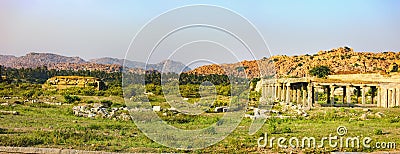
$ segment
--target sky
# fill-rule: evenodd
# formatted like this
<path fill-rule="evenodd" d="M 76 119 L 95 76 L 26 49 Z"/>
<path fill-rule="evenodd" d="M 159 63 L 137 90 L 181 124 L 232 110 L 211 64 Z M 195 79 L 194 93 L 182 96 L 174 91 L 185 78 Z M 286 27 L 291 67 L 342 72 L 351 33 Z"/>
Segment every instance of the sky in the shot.
<path fill-rule="evenodd" d="M 244 1 L 224 0 L 148 0 L 144 1 L 134 0 L 0 0 L 0 54 L 22 56 L 29 52 L 48 52 L 70 56 L 78 56 L 88 60 L 93 58 L 106 57 L 124 58 L 131 41 L 141 28 L 152 19 L 169 10 L 187 5 L 200 4 L 207 4 L 226 8 L 237 13 L 247 19 L 256 27 L 264 38 L 272 55 L 288 55 L 311 54 L 324 50 L 345 46 L 351 47 L 356 51 L 400 51 L 400 1 L 396 0 L 328 0 L 324 1 L 314 0 L 291 1 L 287 0 Z M 192 46 L 206 50 L 203 54 L 199 54 L 200 50 L 196 52 L 198 56 L 206 55 L 216 57 L 226 57 L 227 52 L 215 52 L 224 49 L 219 46 L 212 45 L 208 42 L 201 45 L 197 44 Z M 186 52 L 183 56 L 175 56 L 176 60 L 190 63 L 191 60 L 187 60 L 192 54 Z M 217 63 L 233 62 L 234 58 L 230 60 L 216 58 Z M 269 51 L 257 51 L 268 57 Z M 161 56 L 153 62 L 162 60 L 166 56 Z M 184 50 L 191 50 L 190 46 Z M 206 46 L 210 48 L 202 48 Z"/>

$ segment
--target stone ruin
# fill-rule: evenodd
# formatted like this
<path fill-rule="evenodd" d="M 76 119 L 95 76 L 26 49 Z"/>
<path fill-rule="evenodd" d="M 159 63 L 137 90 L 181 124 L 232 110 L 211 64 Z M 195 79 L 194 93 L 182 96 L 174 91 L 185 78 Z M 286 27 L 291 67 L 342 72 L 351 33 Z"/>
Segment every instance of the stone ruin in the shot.
<path fill-rule="evenodd" d="M 94 77 L 73 76 L 54 76 L 56 77 L 49 78 L 46 82 L 42 87 L 46 89 L 46 88 L 50 88 L 63 89 L 74 87 L 93 87 L 97 90 L 101 90 L 105 88 L 105 83 L 99 79 Z"/>
<path fill-rule="evenodd" d="M 349 74 L 345 75 L 331 75 L 324 79 L 311 77 L 297 78 L 264 79 L 258 82 L 258 87 L 262 94 L 262 99 L 271 102 L 283 102 L 291 104 L 300 104 L 304 107 L 316 107 L 319 100 L 318 95 L 321 91 L 327 95 L 326 104 L 333 106 L 341 106 L 382 107 L 386 108 L 400 106 L 400 74 L 391 74 L 387 75 L 375 74 Z M 367 103 L 367 92 L 371 90 L 371 95 L 369 100 Z M 338 94 L 342 98 L 337 101 L 335 98 Z M 352 99 L 353 94 L 357 99 Z M 338 105 L 339 100 L 342 103 Z"/>
<path fill-rule="evenodd" d="M 127 121 L 131 120 L 131 118 L 129 114 L 129 111 L 127 107 L 111 108 L 100 103 L 96 103 L 92 104 L 83 104 L 76 106 L 75 105 L 72 109 L 75 116 L 93 118 L 99 117 L 102 118 L 106 118 L 116 120 L 120 120 Z"/>

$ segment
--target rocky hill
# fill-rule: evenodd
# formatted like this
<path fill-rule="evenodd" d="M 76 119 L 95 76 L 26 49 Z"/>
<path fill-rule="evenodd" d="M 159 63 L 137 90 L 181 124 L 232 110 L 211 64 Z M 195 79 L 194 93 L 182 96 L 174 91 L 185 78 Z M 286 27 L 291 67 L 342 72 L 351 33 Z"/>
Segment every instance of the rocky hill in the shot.
<path fill-rule="evenodd" d="M 385 72 L 390 71 L 396 66 L 400 65 L 400 52 L 383 52 L 379 53 L 367 52 L 356 52 L 352 49 L 347 47 L 343 47 L 339 48 L 326 51 L 320 51 L 313 55 L 308 55 L 290 56 L 280 55 L 253 61 L 244 61 L 239 63 L 216 65 L 209 65 L 200 67 L 187 72 L 193 74 L 224 74 L 224 73 L 232 75 L 243 75 L 245 72 L 249 78 L 259 77 L 260 73 L 266 76 L 274 75 L 278 77 L 303 77 L 308 76 L 309 70 L 317 66 L 325 65 L 331 69 L 332 74 L 368 73 Z"/>
<path fill-rule="evenodd" d="M 55 54 L 47 53 L 32 53 L 34 52 L 24 55 L 26 56 L 17 57 L 9 55 L 0 55 L 0 64 L 6 66 L 6 67 L 19 68 L 34 68 L 44 66 L 48 66 L 53 64 L 66 63 L 74 63 L 78 64 L 82 63 L 86 63 L 86 61 L 78 57 L 68 57 Z"/>

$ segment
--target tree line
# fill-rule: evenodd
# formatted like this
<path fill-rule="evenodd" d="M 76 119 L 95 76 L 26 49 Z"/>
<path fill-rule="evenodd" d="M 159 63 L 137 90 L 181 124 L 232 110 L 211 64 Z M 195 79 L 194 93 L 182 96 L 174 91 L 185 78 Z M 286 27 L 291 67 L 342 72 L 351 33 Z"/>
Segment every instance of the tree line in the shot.
<path fill-rule="evenodd" d="M 130 73 L 114 72 L 109 72 L 94 70 L 95 71 L 85 70 L 62 70 L 48 69 L 46 66 L 34 68 L 15 68 L 5 67 L 0 65 L 0 76 L 6 76 L 7 79 L 6 82 L 21 83 L 44 84 L 49 78 L 56 76 L 78 76 L 95 77 L 105 82 L 112 87 L 122 87 L 122 77 L 124 77 L 125 84 L 144 84 L 142 83 L 148 84 L 161 85 L 161 82 L 167 82 L 173 80 L 179 81 L 179 85 L 196 84 L 194 85 L 201 84 L 207 81 L 215 85 L 228 85 L 232 82 L 239 83 L 247 83 L 248 79 L 239 78 L 232 76 L 212 74 L 208 75 L 199 75 L 183 73 L 179 74 L 173 73 L 165 73 L 161 74 L 160 72 L 152 70 L 146 71 L 145 74 Z"/>

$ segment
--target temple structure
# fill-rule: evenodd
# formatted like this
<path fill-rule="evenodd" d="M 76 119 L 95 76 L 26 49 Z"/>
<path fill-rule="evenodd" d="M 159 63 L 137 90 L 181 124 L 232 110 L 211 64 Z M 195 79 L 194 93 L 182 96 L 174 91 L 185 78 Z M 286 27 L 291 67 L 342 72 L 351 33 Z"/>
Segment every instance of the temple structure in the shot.
<path fill-rule="evenodd" d="M 44 83 L 43 88 L 51 88 L 64 89 L 74 87 L 93 87 L 97 90 L 101 90 L 105 88 L 105 83 L 100 80 L 94 77 L 73 76 L 56 76 L 47 80 L 45 84 Z"/>
<path fill-rule="evenodd" d="M 323 104 L 337 105 L 356 104 L 374 106 L 387 108 L 391 107 L 400 106 L 400 74 L 348 74 L 346 75 L 331 75 L 324 79 L 311 77 L 297 78 L 266 79 L 262 79 L 258 84 L 259 88 L 262 92 L 262 100 L 300 104 L 304 106 L 313 107 L 317 102 Z"/>

